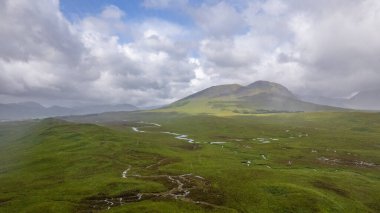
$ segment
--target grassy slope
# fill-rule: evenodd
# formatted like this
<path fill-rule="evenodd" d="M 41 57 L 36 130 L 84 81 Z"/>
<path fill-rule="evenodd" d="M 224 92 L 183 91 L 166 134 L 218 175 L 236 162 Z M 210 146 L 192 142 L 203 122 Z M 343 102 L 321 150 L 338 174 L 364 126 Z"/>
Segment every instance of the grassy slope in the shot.
<path fill-rule="evenodd" d="M 74 124 L 50 119 L 39 123 L 21 123 L 12 125 L 0 124 L 0 189 L 0 212 L 69 212 L 85 210 L 89 208 L 84 201 L 88 197 L 99 195 L 116 195 L 121 193 L 137 191 L 145 192 L 162 191 L 167 187 L 158 181 L 134 178 L 122 179 L 120 174 L 128 165 L 132 165 L 132 171 L 142 174 L 180 174 L 191 173 L 205 177 L 211 184 L 209 197 L 202 191 L 191 191 L 192 198 L 218 204 L 229 208 L 232 212 L 380 212 L 380 173 L 379 166 L 369 167 L 354 165 L 355 160 L 380 164 L 380 114 L 370 113 L 307 113 L 225 117 L 160 113 L 110 113 L 99 116 L 89 116 L 79 118 L 87 122 L 103 122 L 119 120 L 121 122 L 108 122 L 105 127 L 89 124 Z M 113 208 L 110 211 L 121 212 L 187 212 L 230 211 L 225 209 L 216 209 L 191 203 L 169 200 L 147 200 Z M 193 145 L 175 139 L 171 136 L 159 133 L 161 131 L 172 131 L 186 134 L 200 142 L 221 141 L 229 142 L 222 146 L 204 143 Z M 148 133 L 136 133 L 131 130 L 131 126 L 141 125 L 132 121 L 159 122 L 163 127 L 142 127 Z M 153 164 L 160 159 L 168 159 L 169 163 L 152 169 L 146 169 L 146 166 Z M 318 160 L 321 156 L 331 159 L 340 159 L 336 163 L 326 162 Z M 277 138 L 264 145 L 256 138 Z M 254 163 L 248 166 L 240 162 L 250 160 Z"/>
<path fill-rule="evenodd" d="M 214 86 L 193 94 L 187 97 L 177 101 L 159 110 L 161 112 L 177 112 L 193 114 L 201 114 L 201 113 L 230 115 L 235 114 L 249 114 L 281 112 L 295 112 L 302 111 L 307 112 L 330 111 L 343 111 L 344 109 L 310 103 L 299 100 L 286 88 L 281 85 L 275 83 L 263 81 L 259 81 L 247 86 L 234 85 L 224 85 Z"/>
<path fill-rule="evenodd" d="M 253 100 L 242 100 L 231 97 L 215 98 L 213 99 L 199 98 L 191 100 L 184 100 L 173 104 L 161 109 L 153 110 L 155 112 L 175 112 L 189 114 L 207 114 L 221 116 L 232 116 L 248 114 L 263 114 L 263 112 L 272 110 L 277 111 L 287 111 L 291 112 L 304 111 L 304 110 L 309 111 L 346 111 L 348 110 L 333 107 L 318 105 L 300 101 L 296 100 L 287 100 L 282 98 L 270 97 L 262 97 L 258 96 L 251 99 Z M 274 105 L 279 107 L 269 107 Z"/>

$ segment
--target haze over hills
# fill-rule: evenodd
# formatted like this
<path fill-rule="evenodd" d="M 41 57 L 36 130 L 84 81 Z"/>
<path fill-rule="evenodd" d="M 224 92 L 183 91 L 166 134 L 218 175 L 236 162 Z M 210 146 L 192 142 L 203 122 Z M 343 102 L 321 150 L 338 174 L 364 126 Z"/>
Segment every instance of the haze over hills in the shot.
<path fill-rule="evenodd" d="M 357 94 L 350 99 L 348 101 L 348 106 L 350 107 L 362 109 L 375 110 L 380 110 L 380 90 L 369 90 L 367 91 L 362 91 Z"/>
<path fill-rule="evenodd" d="M 367 90 L 365 91 L 361 91 L 359 92 L 355 95 L 350 98 L 331 98 L 318 96 L 310 97 L 301 97 L 302 100 L 318 104 L 347 108 L 363 110 L 380 110 L 380 90 Z"/>
<path fill-rule="evenodd" d="M 292 112 L 336 111 L 340 111 L 344 108 L 371 110 L 376 110 L 380 109 L 380 91 L 364 91 L 357 94 L 349 99 L 344 99 L 320 97 L 304 97 L 300 98 L 295 95 L 285 87 L 277 83 L 266 81 L 257 81 L 244 87 L 238 84 L 230 84 L 214 86 L 190 95 L 171 104 L 163 107 L 158 110 L 197 113 L 207 113 L 224 112 L 242 114 L 256 114 L 269 113 Z M 98 105 L 75 107 L 71 108 L 58 106 L 46 107 L 34 102 L 25 102 L 21 103 L 0 104 L 0 120 L 14 120 L 74 115 L 81 115 L 107 112 L 128 111 L 138 110 L 137 107 L 129 104 L 109 105 Z M 145 108 L 145 110 L 151 110 L 158 107 Z"/>
<path fill-rule="evenodd" d="M 342 109 L 334 107 L 320 105 L 307 102 L 300 100 L 291 92 L 285 87 L 276 83 L 265 81 L 257 81 L 249 85 L 245 86 L 234 84 L 214 86 L 201 91 L 177 101 L 165 108 L 167 110 L 197 112 L 203 112 L 222 111 L 248 114 L 255 113 L 295 112 L 303 111 L 307 112 L 318 111 L 337 111 Z"/>
<path fill-rule="evenodd" d="M 59 116 L 70 115 L 78 115 L 100 113 L 104 112 L 125 111 L 131 111 L 139 109 L 134 106 L 129 104 L 109 105 L 98 105 L 75 107 L 71 108 L 58 106 L 46 107 L 34 102 L 24 102 L 21 103 L 0 104 L 0 120 L 15 120 L 26 119 L 39 118 Z"/>

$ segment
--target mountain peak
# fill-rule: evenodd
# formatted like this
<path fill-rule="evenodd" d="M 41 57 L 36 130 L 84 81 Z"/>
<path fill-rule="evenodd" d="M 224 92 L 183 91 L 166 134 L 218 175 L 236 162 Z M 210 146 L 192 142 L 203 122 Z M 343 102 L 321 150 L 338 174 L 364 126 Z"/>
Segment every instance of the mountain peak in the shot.
<path fill-rule="evenodd" d="M 248 85 L 240 90 L 239 92 L 241 96 L 250 96 L 260 94 L 262 93 L 288 97 L 292 98 L 296 98 L 295 97 L 292 92 L 291 92 L 285 87 L 280 84 L 272 82 L 260 80 Z"/>
<path fill-rule="evenodd" d="M 224 96 L 232 94 L 241 88 L 242 88 L 242 86 L 238 84 L 226 84 L 224 85 L 219 85 L 213 86 L 199 92 L 193 94 L 185 98 L 185 99 L 201 97 L 204 98 L 214 98 L 222 96 Z"/>
<path fill-rule="evenodd" d="M 353 108 L 371 110 L 378 110 L 380 107 L 380 90 L 364 90 L 366 91 L 361 91 L 359 92 L 354 96 L 348 100 L 348 105 Z"/>
<path fill-rule="evenodd" d="M 260 113 L 287 112 L 310 111 L 340 110 L 341 109 L 319 105 L 301 101 L 291 92 L 285 87 L 279 84 L 267 81 L 257 81 L 246 86 L 242 86 L 237 84 L 231 84 L 214 86 L 193 94 L 183 99 L 179 100 L 162 109 L 165 110 L 171 110 L 187 112 L 212 113 L 219 112 L 223 113 L 228 112 L 241 113 Z"/>
<path fill-rule="evenodd" d="M 278 88 L 285 89 L 287 90 L 288 89 L 280 84 L 268 81 L 260 80 L 258 81 L 257 81 L 246 86 L 246 87 L 250 88 L 261 89 L 269 89 L 274 87 Z"/>
<path fill-rule="evenodd" d="M 36 102 L 29 101 L 27 102 L 11 103 L 9 104 L 12 105 L 19 106 L 28 107 L 43 108 L 45 108 L 42 105 Z"/>

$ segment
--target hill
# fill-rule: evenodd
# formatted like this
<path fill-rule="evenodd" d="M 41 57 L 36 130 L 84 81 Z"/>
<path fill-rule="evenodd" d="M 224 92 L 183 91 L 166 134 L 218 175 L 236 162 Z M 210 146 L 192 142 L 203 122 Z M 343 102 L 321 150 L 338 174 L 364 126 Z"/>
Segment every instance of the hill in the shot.
<path fill-rule="evenodd" d="M 96 118 L 98 125 L 74 123 L 53 119 L 0 123 L 0 212 L 151 212 L 164 213 L 168 212 L 227 213 L 252 212 L 379 212 L 380 206 L 380 139 L 380 113 L 346 112 L 323 112 L 236 116 L 189 115 L 180 113 L 154 113 L 141 112 L 117 112 L 75 117 Z M 106 115 L 110 120 L 103 122 Z M 114 114 L 113 120 L 109 114 Z"/>
<path fill-rule="evenodd" d="M 350 99 L 348 101 L 348 106 L 355 108 L 361 109 L 374 110 L 380 110 L 380 90 L 369 90 L 367 91 L 362 91 L 357 94 Z"/>
<path fill-rule="evenodd" d="M 285 87 L 276 83 L 265 81 L 258 81 L 246 86 L 242 86 L 237 84 L 221 85 L 211 87 L 191 95 L 173 103 L 163 109 L 164 110 L 168 110 L 184 112 L 210 113 L 215 112 L 222 112 L 226 113 L 230 112 L 248 114 L 267 113 L 290 112 L 334 111 L 338 111 L 343 109 L 333 107 L 315 104 L 300 100 L 290 91 Z"/>
<path fill-rule="evenodd" d="M 317 104 L 333 106 L 360 110 L 370 110 L 379 111 L 380 109 L 380 90 L 364 90 L 366 91 L 361 91 L 359 92 L 355 95 L 350 98 L 331 98 L 319 96 L 306 96 L 300 98 L 304 101 L 309 102 Z"/>
<path fill-rule="evenodd" d="M 58 116 L 71 115 L 80 115 L 98 113 L 107 112 L 124 111 L 128 111 L 137 110 L 138 108 L 134 106 L 129 104 L 111 105 L 98 105 L 77 107 L 71 108 L 58 106 L 46 107 L 34 102 L 25 102 L 21 103 L 0 104 L 0 121 L 9 120 L 17 120 L 24 119 L 41 118 Z"/>

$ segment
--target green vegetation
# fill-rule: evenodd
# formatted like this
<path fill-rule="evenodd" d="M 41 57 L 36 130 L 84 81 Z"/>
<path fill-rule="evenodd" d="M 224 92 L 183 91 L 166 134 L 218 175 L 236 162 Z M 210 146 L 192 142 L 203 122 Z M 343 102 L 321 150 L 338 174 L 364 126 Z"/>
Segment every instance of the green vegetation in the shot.
<path fill-rule="evenodd" d="M 380 212 L 380 113 L 340 112 L 284 113 L 232 116 L 193 115 L 174 113 L 142 112 L 123 113 L 122 112 L 66 118 L 71 121 L 84 122 L 83 124 L 54 119 L 0 124 L 0 212 L 85 212 L 96 211 L 119 212 Z M 161 132 L 172 132 L 184 134 L 198 142 L 193 144 L 174 138 L 177 136 Z M 174 195 L 182 195 L 187 190 L 191 193 L 176 199 Z M 133 131 L 132 127 L 136 127 L 141 132 Z M 178 182 L 183 184 L 181 191 Z M 121 198 L 126 202 L 118 202 Z M 160 126 L 148 123 L 158 123 Z"/>

